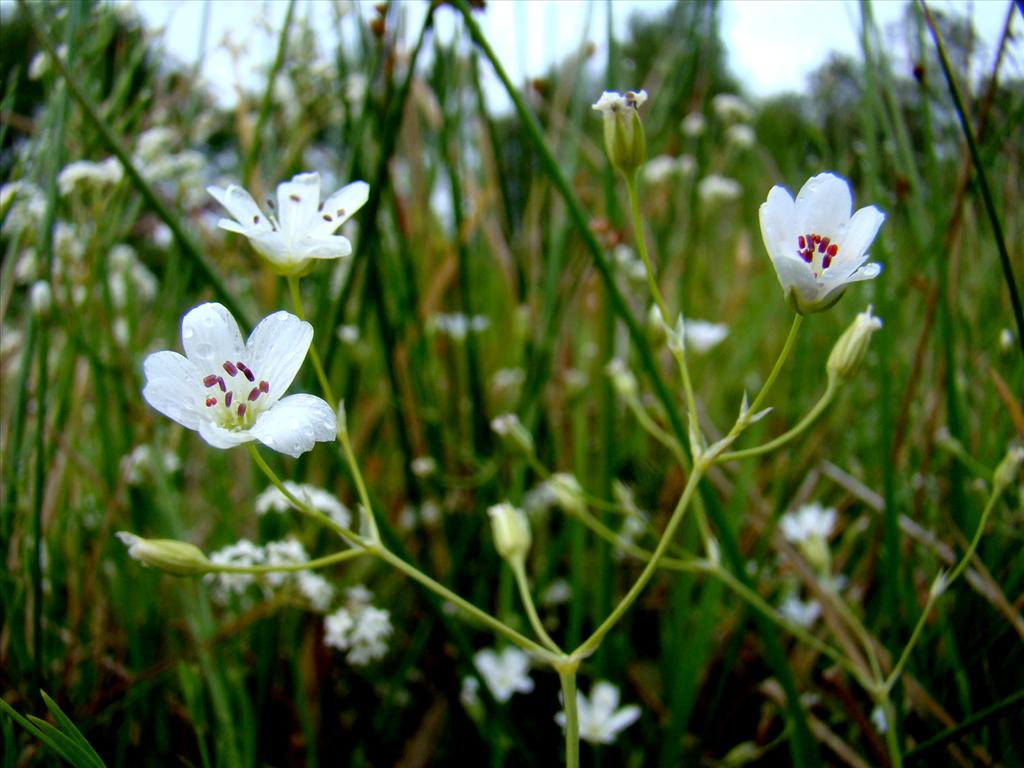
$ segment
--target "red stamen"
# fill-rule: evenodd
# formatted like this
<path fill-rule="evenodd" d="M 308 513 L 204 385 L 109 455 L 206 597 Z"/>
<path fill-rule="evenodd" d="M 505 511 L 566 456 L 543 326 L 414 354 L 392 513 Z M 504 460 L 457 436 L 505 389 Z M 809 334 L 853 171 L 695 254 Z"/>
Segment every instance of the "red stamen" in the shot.
<path fill-rule="evenodd" d="M 238 406 L 237 410 L 237 414 L 239 418 L 244 417 L 246 409 L 246 404 L 243 403 Z"/>
<path fill-rule="evenodd" d="M 801 250 L 806 249 L 806 241 L 804 235 L 798 235 L 798 245 Z"/>
<path fill-rule="evenodd" d="M 204 386 L 208 388 L 214 386 L 217 382 L 219 377 L 215 374 L 211 374 L 204 377 L 203 382 Z"/>
<path fill-rule="evenodd" d="M 225 397 L 225 406 L 230 407 L 232 403 L 233 397 L 233 392 L 229 391 Z"/>
<path fill-rule="evenodd" d="M 230 361 L 224 361 L 223 366 L 224 370 L 232 377 L 237 374 L 238 370 Z"/>
<path fill-rule="evenodd" d="M 301 197 L 297 195 L 293 194 L 292 194 L 288 196 L 292 201 L 297 203 L 301 202 Z"/>
<path fill-rule="evenodd" d="M 205 403 L 207 407 L 211 407 L 217 404 L 217 398 L 211 396 L 206 398 Z"/>
<path fill-rule="evenodd" d="M 223 378 L 218 376 L 217 381 L 219 387 L 222 392 L 226 392 L 227 390 L 225 382 Z"/>
<path fill-rule="evenodd" d="M 828 247 L 827 252 L 828 257 L 835 257 L 837 253 L 838 249 L 837 245 L 833 243 Z"/>
<path fill-rule="evenodd" d="M 259 387 L 255 387 L 248 393 L 248 399 L 250 402 L 255 400 L 259 397 L 261 393 Z"/>
<path fill-rule="evenodd" d="M 269 393 L 269 384 L 266 380 L 261 380 L 258 386 L 259 390 L 264 393 Z"/>
<path fill-rule="evenodd" d="M 830 238 L 826 237 L 819 242 L 818 248 L 818 252 L 824 254 L 830 242 Z"/>
<path fill-rule="evenodd" d="M 243 373 L 247 380 L 251 382 L 255 381 L 255 377 L 253 373 L 245 364 L 240 361 L 236 362 L 237 369 Z"/>

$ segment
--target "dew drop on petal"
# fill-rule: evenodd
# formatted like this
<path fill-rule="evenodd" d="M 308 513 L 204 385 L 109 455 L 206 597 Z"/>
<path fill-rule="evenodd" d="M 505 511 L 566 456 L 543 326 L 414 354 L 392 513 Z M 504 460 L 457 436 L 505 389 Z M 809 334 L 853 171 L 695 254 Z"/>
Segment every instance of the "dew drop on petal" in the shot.
<path fill-rule="evenodd" d="M 185 341 L 191 339 L 194 335 L 194 331 L 191 327 L 187 326 L 182 330 L 182 337 Z"/>
<path fill-rule="evenodd" d="M 211 359 L 214 353 L 214 349 L 212 345 L 208 343 L 202 343 L 197 346 L 196 351 L 197 356 L 204 359 Z"/>

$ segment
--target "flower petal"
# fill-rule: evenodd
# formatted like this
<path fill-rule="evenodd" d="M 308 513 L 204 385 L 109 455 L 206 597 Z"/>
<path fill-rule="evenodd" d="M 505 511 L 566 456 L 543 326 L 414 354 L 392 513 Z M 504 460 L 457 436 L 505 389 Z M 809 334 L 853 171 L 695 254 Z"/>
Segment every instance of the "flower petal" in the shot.
<path fill-rule="evenodd" d="M 218 368 L 226 360 L 237 361 L 245 348 L 237 323 L 229 311 L 220 303 L 205 303 L 190 310 L 182 319 L 182 341 L 186 357 L 198 366 L 201 371 L 208 373 Z"/>
<path fill-rule="evenodd" d="M 278 311 L 264 318 L 254 329 L 245 346 L 247 360 L 250 367 L 259 379 L 266 380 L 269 385 L 268 402 L 272 403 L 280 398 L 292 383 L 308 351 L 313 335 L 313 329 L 310 324 L 285 311 Z"/>
<path fill-rule="evenodd" d="M 850 221 L 841 237 L 839 253 L 833 263 L 833 267 L 839 267 L 848 273 L 853 271 L 866 260 L 867 256 L 866 252 L 877 234 L 886 217 L 875 205 L 858 210 Z"/>
<path fill-rule="evenodd" d="M 297 174 L 288 182 L 282 182 L 277 188 L 279 211 L 279 221 L 285 240 L 293 243 L 305 236 L 314 225 L 317 219 L 320 200 L 320 178 L 318 172 Z"/>
<path fill-rule="evenodd" d="M 314 226 L 314 233 L 320 235 L 332 234 L 368 201 L 369 185 L 363 181 L 356 181 L 347 185 L 333 194 L 323 203 L 321 215 Z M 325 216 L 331 217 L 331 221 L 326 221 Z"/>
<path fill-rule="evenodd" d="M 773 262 L 781 258 L 786 258 L 794 254 L 796 237 L 795 204 L 789 192 L 781 186 L 775 186 L 770 190 L 766 202 L 760 206 L 759 215 L 763 240 Z"/>
<path fill-rule="evenodd" d="M 312 449 L 316 441 L 332 441 L 336 436 L 337 426 L 335 413 L 323 399 L 307 394 L 296 394 L 284 398 L 260 415 L 249 433 L 269 447 L 295 458 Z"/>
<path fill-rule="evenodd" d="M 271 231 L 273 226 L 256 203 L 248 191 L 238 185 L 230 185 L 226 190 L 213 186 L 207 187 L 207 191 L 246 229 L 252 229 L 258 232 Z"/>
<path fill-rule="evenodd" d="M 195 430 L 206 418 L 204 411 L 204 390 L 201 380 L 202 374 L 195 364 L 175 351 L 161 351 L 148 356 L 143 364 L 146 381 L 142 394 L 147 403 L 162 414 L 185 427 Z"/>
<path fill-rule="evenodd" d="M 627 705 L 618 710 L 607 719 L 605 726 L 607 733 L 614 738 L 616 734 L 624 729 L 638 720 L 641 714 L 640 708 L 636 705 Z"/>
<path fill-rule="evenodd" d="M 845 180 L 831 173 L 823 173 L 809 179 L 802 187 L 796 199 L 796 223 L 800 234 L 819 234 L 834 239 L 840 234 L 850 218 L 852 210 L 852 197 L 849 185 Z"/>
<path fill-rule="evenodd" d="M 345 257 L 351 254 L 352 248 L 350 241 L 342 235 L 335 236 L 322 236 L 306 238 L 301 244 L 301 256 L 305 258 L 318 259 L 333 259 Z"/>
<path fill-rule="evenodd" d="M 201 437 L 211 446 L 224 449 L 232 448 L 241 444 L 252 441 L 256 438 L 252 430 L 232 430 L 226 429 L 208 420 L 200 421 L 198 430 Z"/>

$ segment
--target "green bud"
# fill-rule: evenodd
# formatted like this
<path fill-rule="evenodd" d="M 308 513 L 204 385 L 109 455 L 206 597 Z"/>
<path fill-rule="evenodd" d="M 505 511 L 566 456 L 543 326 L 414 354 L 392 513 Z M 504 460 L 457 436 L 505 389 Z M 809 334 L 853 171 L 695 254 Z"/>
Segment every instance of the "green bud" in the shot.
<path fill-rule="evenodd" d="M 1020 446 L 1016 446 L 1009 449 L 1006 455 L 994 471 L 993 479 L 994 491 L 999 493 L 1012 484 L 1019 474 L 1023 462 L 1024 464 L 1024 447 Z"/>
<path fill-rule="evenodd" d="M 604 114 L 604 140 L 607 153 L 614 167 L 628 177 L 632 177 L 646 161 L 646 142 L 643 126 L 638 113 L 638 107 L 646 101 L 647 97 L 646 91 L 642 90 L 638 92 L 628 91 L 624 94 L 606 91 L 602 95 L 598 102 L 592 108 Z"/>
<path fill-rule="evenodd" d="M 195 575 L 209 572 L 212 564 L 199 548 L 189 543 L 167 539 L 144 539 L 131 533 L 122 531 L 115 534 L 128 548 L 129 555 L 143 564 L 176 575 Z"/>
<path fill-rule="evenodd" d="M 532 455 L 534 449 L 533 438 L 518 418 L 517 414 L 507 413 L 494 418 L 490 423 L 492 430 L 511 446 L 525 455 Z"/>
<path fill-rule="evenodd" d="M 528 552 L 532 541 L 531 531 L 525 513 L 508 502 L 503 502 L 488 509 L 496 549 L 501 557 L 511 562 L 522 561 Z"/>
<path fill-rule="evenodd" d="M 828 383 L 833 386 L 844 384 L 856 374 L 860 367 L 866 354 L 872 334 L 883 326 L 881 320 L 871 314 L 872 308 L 869 306 L 866 312 L 858 314 L 854 321 L 839 338 L 832 349 L 827 362 Z"/>

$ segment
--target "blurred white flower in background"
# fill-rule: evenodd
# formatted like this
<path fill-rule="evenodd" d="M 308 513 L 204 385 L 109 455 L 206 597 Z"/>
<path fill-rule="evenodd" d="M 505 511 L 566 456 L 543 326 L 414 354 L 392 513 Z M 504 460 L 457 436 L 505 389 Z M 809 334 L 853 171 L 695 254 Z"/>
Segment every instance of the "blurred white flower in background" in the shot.
<path fill-rule="evenodd" d="M 474 663 L 495 699 L 502 703 L 507 702 L 514 693 L 527 693 L 533 690 L 535 684 L 529 674 L 530 659 L 525 652 L 513 646 L 507 646 L 500 653 L 491 648 L 479 650 L 474 656 Z"/>
<path fill-rule="evenodd" d="M 607 681 L 598 681 L 593 685 L 589 699 L 577 690 L 577 706 L 580 738 L 594 744 L 612 744 L 620 732 L 638 720 L 641 714 L 640 708 L 634 704 L 619 708 L 620 695 L 618 687 Z M 564 728 L 567 719 L 563 711 L 556 714 L 555 718 L 557 723 Z"/>

